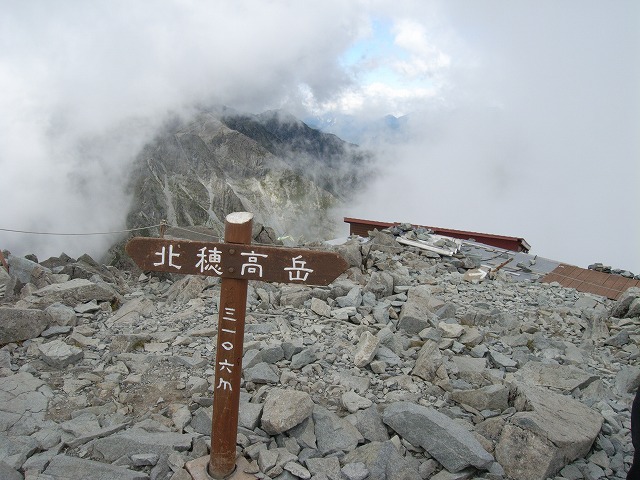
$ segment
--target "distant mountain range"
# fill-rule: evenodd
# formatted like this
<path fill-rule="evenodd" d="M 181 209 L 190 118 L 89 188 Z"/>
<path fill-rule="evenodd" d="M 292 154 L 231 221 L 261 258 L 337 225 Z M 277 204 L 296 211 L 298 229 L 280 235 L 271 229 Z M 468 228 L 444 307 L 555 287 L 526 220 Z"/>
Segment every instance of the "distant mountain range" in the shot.
<path fill-rule="evenodd" d="M 366 145 L 382 141 L 383 140 L 388 143 L 395 143 L 401 141 L 406 138 L 407 130 L 408 115 L 397 117 L 392 115 L 388 115 L 374 119 L 365 119 L 352 115 L 336 114 L 331 113 L 322 115 L 304 118 L 305 123 L 314 128 L 326 133 L 331 133 L 336 135 L 344 140 L 357 145 Z"/>
<path fill-rule="evenodd" d="M 226 107 L 203 109 L 187 121 L 174 117 L 142 151 L 136 160 L 130 184 L 132 206 L 127 218 L 128 228 L 136 228 L 159 224 L 163 220 L 178 226 L 206 226 L 222 235 L 225 215 L 234 211 L 249 211 L 255 214 L 255 221 L 274 229 L 277 235 L 312 240 L 331 238 L 337 226 L 331 214 L 333 208 L 350 199 L 371 174 L 371 155 L 355 145 L 342 140 L 335 135 L 314 129 L 285 111 L 270 111 L 257 115 L 241 113 Z"/>

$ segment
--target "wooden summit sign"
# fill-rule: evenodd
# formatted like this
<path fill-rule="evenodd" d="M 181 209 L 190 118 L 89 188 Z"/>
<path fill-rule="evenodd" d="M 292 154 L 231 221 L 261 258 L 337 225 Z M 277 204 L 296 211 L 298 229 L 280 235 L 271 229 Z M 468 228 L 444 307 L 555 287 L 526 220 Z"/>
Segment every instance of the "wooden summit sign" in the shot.
<path fill-rule="evenodd" d="M 348 263 L 338 253 L 300 249 L 250 245 L 253 214 L 245 212 L 237 212 L 227 215 L 225 223 L 225 237 L 223 243 L 213 243 L 139 237 L 131 239 L 126 246 L 126 251 L 143 271 L 154 271 L 222 277 L 219 306 L 211 445 L 211 453 L 207 467 L 208 475 L 216 479 L 228 478 L 234 471 L 236 464 L 236 444 L 243 345 L 248 280 L 313 285 L 327 285 L 347 269 Z"/>

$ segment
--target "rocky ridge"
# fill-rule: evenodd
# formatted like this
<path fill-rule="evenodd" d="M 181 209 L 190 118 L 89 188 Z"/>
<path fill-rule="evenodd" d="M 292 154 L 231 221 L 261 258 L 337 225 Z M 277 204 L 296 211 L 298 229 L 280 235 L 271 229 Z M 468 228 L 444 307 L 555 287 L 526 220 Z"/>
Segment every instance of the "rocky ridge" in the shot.
<path fill-rule="evenodd" d="M 330 211 L 353 195 L 372 173 L 371 154 L 332 135 L 313 129 L 294 117 L 278 110 L 257 115 L 244 114 L 225 107 L 212 107 L 200 111 L 186 119 L 175 118 L 168 122 L 142 150 L 134 163 L 129 187 L 132 199 L 127 219 L 127 228 L 149 228 L 149 234 L 158 235 L 157 225 L 166 220 L 172 226 L 205 226 L 221 235 L 224 230 L 224 216 L 231 211 L 251 211 L 257 221 L 273 228 L 278 236 L 313 239 L 330 239 L 336 224 Z"/>
<path fill-rule="evenodd" d="M 400 245 L 390 233 L 375 232 L 367 244 L 356 238 L 337 248 L 352 267 L 328 287 L 308 287 L 250 282 L 237 448 L 258 478 L 331 480 L 498 479 L 576 479 L 624 478 L 633 454 L 629 432 L 631 395 L 640 382 L 639 354 L 640 291 L 632 288 L 616 302 L 552 284 L 516 282 L 499 272 L 478 281 L 464 274 L 478 265 L 462 255 L 448 257 Z M 45 261 L 8 255 L 11 276 L 0 267 L 0 289 L 4 289 L 0 320 L 0 477 L 8 479 L 85 479 L 88 471 L 97 479 L 189 479 L 188 462 L 209 453 L 219 281 L 211 277 L 150 276 L 99 265 L 87 256 L 76 259 L 63 256 Z"/>

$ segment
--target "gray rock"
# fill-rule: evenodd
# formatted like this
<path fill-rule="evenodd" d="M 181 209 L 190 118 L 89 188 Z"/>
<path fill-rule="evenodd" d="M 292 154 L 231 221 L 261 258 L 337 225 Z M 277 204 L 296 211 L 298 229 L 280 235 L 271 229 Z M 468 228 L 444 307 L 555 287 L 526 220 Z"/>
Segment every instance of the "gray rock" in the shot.
<path fill-rule="evenodd" d="M 514 375 L 519 381 L 533 385 L 557 389 L 567 393 L 574 391 L 577 388 L 583 389 L 593 382 L 598 380 L 598 376 L 588 373 L 577 367 L 569 365 L 546 364 L 530 361 L 521 368 Z"/>
<path fill-rule="evenodd" d="M 191 300 L 198 298 L 201 293 L 210 285 L 209 280 L 206 276 L 193 275 L 189 275 L 182 278 L 173 284 L 167 292 L 167 301 L 169 302 L 181 304 L 186 304 Z"/>
<path fill-rule="evenodd" d="M 362 267 L 362 255 L 359 243 L 355 240 L 353 240 L 337 247 L 336 248 L 337 252 L 346 259 L 350 267 Z"/>
<path fill-rule="evenodd" d="M 315 427 L 312 416 L 310 416 L 294 427 L 288 430 L 287 433 L 290 437 L 295 438 L 297 442 L 301 447 L 315 450 L 317 447 L 317 440 L 315 434 Z"/>
<path fill-rule="evenodd" d="M 132 352 L 139 348 L 144 348 L 144 344 L 150 342 L 153 338 L 147 334 L 118 334 L 113 336 L 109 347 L 112 353 L 123 353 Z"/>
<path fill-rule="evenodd" d="M 389 439 L 389 434 L 376 405 L 373 405 L 368 408 L 359 411 L 345 418 L 354 425 L 365 439 L 370 442 L 383 442 Z"/>
<path fill-rule="evenodd" d="M 29 436 L 9 436 L 5 433 L 0 433 L 0 457 L 7 466 L 16 470 L 20 469 L 24 463 L 39 447 L 37 440 Z"/>
<path fill-rule="evenodd" d="M 471 433 L 445 415 L 432 408 L 406 402 L 399 402 L 386 407 L 383 416 L 383 421 L 392 428 L 401 436 L 414 445 L 420 446 L 443 465 L 449 472 L 457 472 L 471 466 L 481 469 L 487 469 L 494 460 L 493 456 L 486 451 Z"/>
<path fill-rule="evenodd" d="M 353 390 L 361 394 L 366 393 L 370 386 L 371 382 L 368 377 L 364 376 L 359 376 L 353 375 L 345 371 L 338 371 L 334 373 L 335 381 L 349 390 Z"/>
<path fill-rule="evenodd" d="M 373 335 L 368 331 L 364 331 L 361 335 L 354 354 L 354 363 L 357 367 L 361 368 L 369 364 L 374 358 L 380 341 L 378 337 Z"/>
<path fill-rule="evenodd" d="M 312 289 L 305 287 L 284 285 L 281 289 L 280 305 L 285 306 L 301 307 L 305 305 L 303 304 L 310 299 L 312 294 Z"/>
<path fill-rule="evenodd" d="M 274 388 L 268 394 L 265 400 L 261 421 L 262 429 L 269 434 L 278 434 L 295 427 L 312 414 L 314 407 L 312 399 L 307 393 L 299 391 L 286 389 Z"/>
<path fill-rule="evenodd" d="M 377 323 L 385 325 L 389 323 L 390 319 L 389 314 L 389 306 L 383 303 L 375 306 L 373 308 L 372 314 Z"/>
<path fill-rule="evenodd" d="M 356 307 L 344 307 L 342 308 L 338 308 L 331 311 L 331 316 L 337 320 L 342 320 L 347 321 L 351 317 L 355 316 L 358 313 Z"/>
<path fill-rule="evenodd" d="M 624 318 L 627 314 L 629 310 L 630 305 L 636 298 L 640 297 L 640 288 L 636 287 L 632 287 L 623 292 L 615 303 L 613 307 L 611 312 L 611 316 L 615 318 Z"/>
<path fill-rule="evenodd" d="M 372 273 L 370 278 L 363 290 L 363 292 L 371 292 L 379 299 L 389 296 L 393 294 L 393 277 L 389 273 L 385 272 L 376 271 Z"/>
<path fill-rule="evenodd" d="M 313 406 L 313 418 L 315 425 L 315 432 L 317 439 L 317 446 L 320 453 L 324 456 L 334 453 L 342 452 L 348 452 L 354 449 L 358 444 L 364 440 L 361 434 L 353 425 L 343 418 L 339 417 L 334 413 L 319 405 Z"/>
<path fill-rule="evenodd" d="M 386 366 L 397 366 L 402 364 L 402 358 L 393 351 L 387 347 L 383 345 L 379 345 L 376 352 L 375 357 L 378 362 L 382 362 L 386 369 Z M 374 360 L 370 363 L 372 371 L 374 369 Z"/>
<path fill-rule="evenodd" d="M 49 365 L 55 368 L 63 368 L 79 361 L 84 357 L 84 353 L 82 349 L 67 344 L 61 340 L 54 340 L 50 342 L 41 344 L 38 347 L 40 351 L 42 360 Z"/>
<path fill-rule="evenodd" d="M 190 424 L 193 429 L 198 433 L 205 435 L 210 435 L 212 426 L 212 409 L 209 407 L 201 407 L 196 410 L 193 415 Z M 239 412 L 239 417 L 242 418 L 242 403 Z M 240 422 L 239 420 L 239 425 L 244 426 Z"/>
<path fill-rule="evenodd" d="M 77 322 L 77 317 L 74 309 L 68 306 L 64 305 L 60 303 L 55 303 L 48 306 L 45 310 L 49 315 L 51 319 L 51 323 L 60 326 L 75 326 Z"/>
<path fill-rule="evenodd" d="M 26 284 L 30 283 L 36 286 L 36 288 L 42 288 L 52 283 L 50 276 L 52 272 L 49 268 L 44 267 L 37 263 L 26 258 L 14 255 L 10 255 L 7 260 L 7 261 L 11 275 L 16 277 L 22 284 Z"/>
<path fill-rule="evenodd" d="M 617 347 L 621 347 L 629 343 L 630 339 L 629 332 L 626 330 L 620 330 L 617 334 L 610 337 L 604 340 L 604 345 L 608 345 Z"/>
<path fill-rule="evenodd" d="M 3 461 L 0 460 L 0 478 L 4 480 L 24 480 L 23 475 L 13 468 L 8 465 Z"/>
<path fill-rule="evenodd" d="M 258 458 L 258 466 L 261 472 L 265 473 L 275 467 L 278 459 L 279 453 L 275 450 L 270 450 L 264 449 L 260 451 Z"/>
<path fill-rule="evenodd" d="M 485 375 L 487 371 L 487 362 L 486 358 L 476 358 L 468 356 L 458 355 L 451 358 L 457 370 L 456 376 L 460 379 L 465 381 L 473 385 L 481 386 L 486 383 Z"/>
<path fill-rule="evenodd" d="M 156 454 L 160 456 L 167 456 L 175 451 L 186 451 L 191 449 L 193 436 L 189 434 L 181 434 L 170 432 L 150 432 L 137 428 L 133 428 L 123 432 L 103 438 L 98 439 L 93 442 L 91 452 L 94 459 L 110 463 L 124 456 L 128 456 L 136 454 Z"/>
<path fill-rule="evenodd" d="M 279 375 L 274 371 L 270 365 L 265 362 L 261 362 L 250 368 L 243 369 L 243 374 L 245 381 L 262 384 L 276 384 L 279 380 Z"/>
<path fill-rule="evenodd" d="M 52 320 L 48 313 L 43 310 L 0 307 L 0 346 L 9 343 L 22 341 L 38 337 L 49 325 Z"/>
<path fill-rule="evenodd" d="M 331 307 L 324 301 L 320 299 L 313 297 L 311 301 L 310 307 L 313 312 L 320 316 L 329 318 L 331 315 Z"/>
<path fill-rule="evenodd" d="M 144 466 L 153 466 L 158 463 L 159 457 L 157 454 L 137 454 L 131 456 L 132 465 L 137 467 Z"/>
<path fill-rule="evenodd" d="M 293 355 L 291 358 L 290 368 L 293 370 L 297 370 L 316 361 L 317 359 L 317 354 L 314 348 L 306 348 L 301 351 Z"/>
<path fill-rule="evenodd" d="M 344 308 L 347 307 L 359 307 L 362 302 L 362 290 L 360 286 L 355 286 L 348 292 L 346 296 L 336 298 L 336 301 L 340 307 Z"/>
<path fill-rule="evenodd" d="M 69 326 L 61 326 L 55 325 L 48 328 L 40 334 L 44 338 L 49 338 L 54 337 L 58 335 L 64 335 L 68 334 L 72 331 L 73 327 Z"/>
<path fill-rule="evenodd" d="M 361 409 L 365 409 L 372 406 L 372 401 L 364 397 L 363 397 L 352 391 L 349 391 L 342 394 L 341 399 L 341 403 L 351 414 Z"/>
<path fill-rule="evenodd" d="M 363 462 L 355 462 L 353 463 L 349 463 L 343 466 L 341 470 L 343 475 L 345 476 L 347 480 L 362 480 L 366 479 L 369 475 L 369 471 L 366 466 Z"/>
<path fill-rule="evenodd" d="M 24 299 L 35 308 L 44 308 L 55 303 L 61 303 L 69 306 L 73 306 L 93 300 L 100 302 L 108 302 L 121 303 L 123 299 L 114 289 L 107 284 L 103 282 L 99 284 L 83 279 L 78 278 L 66 282 L 49 285 L 36 291 L 30 296 Z"/>
<path fill-rule="evenodd" d="M 509 406 L 508 402 L 509 398 L 509 388 L 503 385 L 490 385 L 479 389 L 465 390 L 454 390 L 451 394 L 451 399 L 455 401 L 472 407 L 480 411 L 485 410 L 494 410 L 501 411 L 506 410 Z"/>
<path fill-rule="evenodd" d="M 317 476 L 321 474 L 325 474 L 329 480 L 343 480 L 339 459 L 333 455 L 332 457 L 316 458 L 310 458 L 306 460 L 306 467 L 313 476 Z"/>
<path fill-rule="evenodd" d="M 634 299 L 629 306 L 629 308 L 626 314 L 625 313 L 625 318 L 627 318 L 640 317 L 640 297 Z"/>
<path fill-rule="evenodd" d="M 240 402 L 239 409 L 239 418 L 238 420 L 239 426 L 244 427 L 248 429 L 253 430 L 259 426 L 263 407 L 263 404 L 259 404 L 246 402 Z"/>
<path fill-rule="evenodd" d="M 354 450 L 345 455 L 342 461 L 345 465 L 351 463 L 364 463 L 369 473 L 367 480 L 415 480 L 419 478 L 418 467 L 415 463 L 402 456 L 391 441 L 384 442 L 373 442 L 360 446 Z"/>
<path fill-rule="evenodd" d="M 89 471 L 91 480 L 148 480 L 149 476 L 145 473 L 133 471 L 122 467 L 84 459 L 63 455 L 58 455 L 52 459 L 44 473 L 53 479 L 76 480 L 86 480 Z"/>
<path fill-rule="evenodd" d="M 148 317 L 154 314 L 157 310 L 157 308 L 151 299 L 144 297 L 139 297 L 128 301 L 121 306 L 106 322 L 109 327 L 116 324 L 121 325 L 134 325 L 139 323 L 141 318 Z"/>
<path fill-rule="evenodd" d="M 311 478 L 310 472 L 304 467 L 298 463 L 293 461 L 290 461 L 285 464 L 283 468 L 287 471 L 291 473 L 295 477 L 303 480 L 307 480 Z"/>
<path fill-rule="evenodd" d="M 457 339 L 462 336 L 465 331 L 465 327 L 456 323 L 453 323 L 442 321 L 438 323 L 438 330 L 441 332 L 442 338 L 448 338 Z"/>
<path fill-rule="evenodd" d="M 74 311 L 79 314 L 82 314 L 93 313 L 97 311 L 101 308 L 96 301 L 97 300 L 91 300 L 91 301 L 78 305 L 75 306 Z"/>
<path fill-rule="evenodd" d="M 421 348 L 413 369 L 412 374 L 432 383 L 437 379 L 439 372 L 443 365 L 443 358 L 436 342 L 429 340 L 427 340 Z"/>
<path fill-rule="evenodd" d="M 511 417 L 503 430 L 495 449 L 496 458 L 509 476 L 526 480 L 544 479 L 553 475 L 570 462 L 587 454 L 598 435 L 604 419 L 600 414 L 570 397 L 553 393 L 547 390 L 524 384 L 517 384 L 518 396 L 515 407 L 521 410 L 526 407 L 527 411 L 520 411 Z"/>
<path fill-rule="evenodd" d="M 490 358 L 497 368 L 503 368 L 512 369 L 517 366 L 517 362 L 505 355 L 501 353 L 491 349 L 490 348 L 489 353 Z"/>
<path fill-rule="evenodd" d="M 410 334 L 417 334 L 421 331 L 430 326 L 434 326 L 438 320 L 436 315 L 432 312 L 431 301 L 431 290 L 421 286 L 410 288 L 407 301 L 403 304 L 399 319 L 398 328 Z"/>
<path fill-rule="evenodd" d="M 29 435 L 35 432 L 41 425 L 44 420 L 48 405 L 48 398 L 40 389 L 44 386 L 44 382 L 34 377 L 30 373 L 20 372 L 7 377 L 0 377 L 0 428 L 0 432 L 8 432 L 13 435 Z"/>
<path fill-rule="evenodd" d="M 620 369 L 615 378 L 615 388 L 620 394 L 624 394 L 634 392 L 640 385 L 640 367 L 634 366 L 628 366 Z"/>

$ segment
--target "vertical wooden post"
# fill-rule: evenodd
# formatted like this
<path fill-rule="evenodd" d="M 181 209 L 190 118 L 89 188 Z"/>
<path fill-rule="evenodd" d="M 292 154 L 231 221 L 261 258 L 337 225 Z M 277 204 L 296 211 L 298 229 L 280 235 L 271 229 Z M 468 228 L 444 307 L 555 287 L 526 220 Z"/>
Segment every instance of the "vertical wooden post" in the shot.
<path fill-rule="evenodd" d="M 236 463 L 236 447 L 244 332 L 248 280 L 227 278 L 223 277 L 221 283 L 216 357 L 212 428 L 211 435 L 211 451 L 207 473 L 215 479 L 223 479 L 233 473 Z M 225 222 L 225 243 L 251 244 L 253 214 L 245 212 L 237 212 L 227 215 Z"/>
<path fill-rule="evenodd" d="M 166 231 L 167 225 L 167 221 L 163 219 L 160 224 L 160 238 L 164 238 Z"/>

